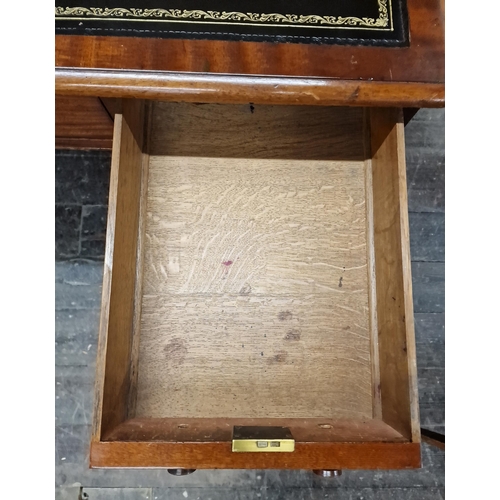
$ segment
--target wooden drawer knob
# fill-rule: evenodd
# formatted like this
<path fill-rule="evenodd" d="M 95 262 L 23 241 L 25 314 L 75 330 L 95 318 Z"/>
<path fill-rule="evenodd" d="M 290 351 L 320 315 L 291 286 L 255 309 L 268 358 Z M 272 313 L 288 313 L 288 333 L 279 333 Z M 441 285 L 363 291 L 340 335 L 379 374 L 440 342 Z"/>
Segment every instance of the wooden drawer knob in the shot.
<path fill-rule="evenodd" d="M 341 476 L 342 474 L 342 470 L 313 470 L 313 473 L 321 477 L 327 478 Z"/>
<path fill-rule="evenodd" d="M 179 468 L 177 469 L 167 469 L 169 474 L 176 476 L 183 476 L 191 474 L 197 470 L 195 469 L 183 469 Z"/>

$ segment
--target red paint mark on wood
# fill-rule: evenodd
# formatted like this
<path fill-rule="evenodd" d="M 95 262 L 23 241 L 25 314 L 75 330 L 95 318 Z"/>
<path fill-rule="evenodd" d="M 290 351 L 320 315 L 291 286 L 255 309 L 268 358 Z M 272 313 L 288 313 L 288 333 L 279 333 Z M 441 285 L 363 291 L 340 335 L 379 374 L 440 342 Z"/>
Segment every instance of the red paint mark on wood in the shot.
<path fill-rule="evenodd" d="M 233 261 L 229 260 L 228 261 L 224 261 L 222 264 L 225 266 L 229 266 L 233 264 Z"/>

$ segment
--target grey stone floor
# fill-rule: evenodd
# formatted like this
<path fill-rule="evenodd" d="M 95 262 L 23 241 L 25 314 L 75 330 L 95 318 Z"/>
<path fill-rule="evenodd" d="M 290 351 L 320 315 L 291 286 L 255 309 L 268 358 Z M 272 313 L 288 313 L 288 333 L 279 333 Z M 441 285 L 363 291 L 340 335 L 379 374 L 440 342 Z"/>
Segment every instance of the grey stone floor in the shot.
<path fill-rule="evenodd" d="M 55 387 L 56 424 L 55 466 L 56 500 L 103 500 L 164 499 L 235 500 L 266 499 L 312 500 L 328 498 L 343 500 L 436 500 L 444 498 L 444 452 L 424 444 L 422 448 L 423 469 L 407 471 L 347 471 L 339 478 L 327 480 L 316 477 L 309 471 L 282 471 L 276 470 L 196 471 L 193 475 L 177 478 L 162 470 L 90 470 L 87 465 L 102 274 L 103 224 L 106 208 L 106 195 L 100 177 L 109 177 L 109 154 L 64 152 L 56 154 L 56 199 L 59 203 L 56 213 L 56 298 L 56 324 L 55 341 L 56 374 Z M 444 110 L 420 110 L 406 129 L 411 244 L 421 421 L 423 426 L 440 432 L 444 432 L 444 182 Z M 85 174 L 85 170 L 95 170 L 94 175 Z"/>

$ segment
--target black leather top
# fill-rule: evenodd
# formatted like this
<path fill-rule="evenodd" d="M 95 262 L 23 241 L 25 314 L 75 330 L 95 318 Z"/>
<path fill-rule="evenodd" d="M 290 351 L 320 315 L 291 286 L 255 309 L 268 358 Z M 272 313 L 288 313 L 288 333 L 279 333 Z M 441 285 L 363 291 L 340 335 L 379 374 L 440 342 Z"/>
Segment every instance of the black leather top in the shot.
<path fill-rule="evenodd" d="M 187 0 L 56 0 L 56 34 L 102 35 L 169 38 L 213 39 L 306 43 L 403 46 L 408 44 L 408 29 L 406 0 Z"/>

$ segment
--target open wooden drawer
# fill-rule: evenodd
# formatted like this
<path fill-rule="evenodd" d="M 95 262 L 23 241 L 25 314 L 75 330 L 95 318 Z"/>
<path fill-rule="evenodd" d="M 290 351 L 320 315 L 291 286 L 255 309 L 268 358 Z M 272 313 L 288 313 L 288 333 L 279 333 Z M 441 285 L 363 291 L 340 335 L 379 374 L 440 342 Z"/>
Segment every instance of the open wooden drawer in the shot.
<path fill-rule="evenodd" d="M 401 109 L 229 105 L 147 102 L 126 100 L 115 121 L 93 431 L 90 459 L 91 467 L 239 468 L 312 469 L 394 469 L 420 467 L 420 439 L 410 266 L 404 139 Z M 232 452 L 233 426 L 281 426 L 289 429 L 296 443 L 292 452 Z"/>

